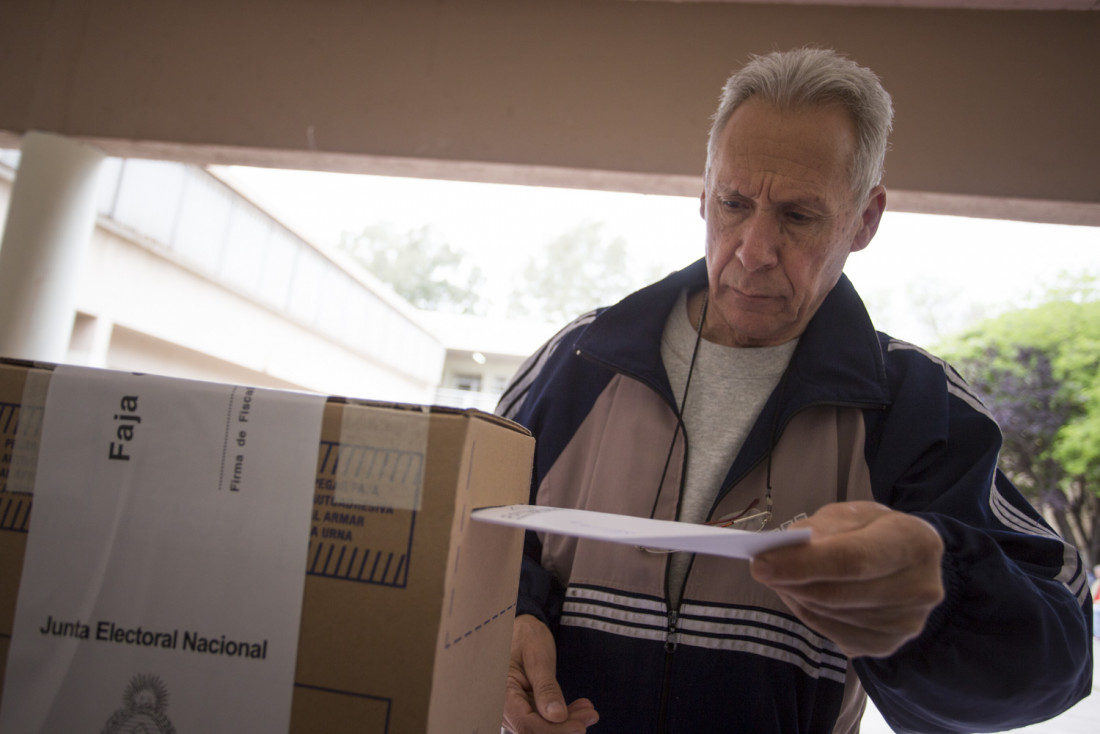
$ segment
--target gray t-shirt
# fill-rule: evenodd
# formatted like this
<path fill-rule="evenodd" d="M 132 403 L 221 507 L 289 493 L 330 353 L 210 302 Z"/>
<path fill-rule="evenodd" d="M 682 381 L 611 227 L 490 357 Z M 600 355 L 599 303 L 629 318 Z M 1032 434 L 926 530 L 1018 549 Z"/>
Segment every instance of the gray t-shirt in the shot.
<path fill-rule="evenodd" d="M 690 441 L 679 520 L 685 522 L 700 523 L 705 521 L 730 466 L 767 399 L 778 383 L 797 345 L 797 339 L 774 347 L 744 348 L 729 347 L 701 339 L 685 404 L 680 406 L 686 433 Z M 677 401 L 681 402 L 696 341 L 696 332 L 688 319 L 686 290 L 681 295 L 666 321 L 661 344 L 661 356 Z M 672 560 L 669 586 L 674 604 L 678 604 L 691 553 L 674 553 Z"/>

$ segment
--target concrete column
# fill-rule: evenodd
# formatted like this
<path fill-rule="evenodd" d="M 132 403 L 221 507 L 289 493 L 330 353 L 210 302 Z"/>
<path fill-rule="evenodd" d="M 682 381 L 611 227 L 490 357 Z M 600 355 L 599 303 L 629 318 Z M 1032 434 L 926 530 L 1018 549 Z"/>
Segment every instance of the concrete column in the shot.
<path fill-rule="evenodd" d="M 107 367 L 114 325 L 113 321 L 106 316 L 77 314 L 74 323 L 68 354 L 68 361 L 73 364 L 94 367 Z"/>
<path fill-rule="evenodd" d="M 24 136 L 3 237 L 0 241 L 0 356 L 55 362 L 65 361 L 75 314 L 77 282 L 95 228 L 97 172 L 105 154 L 91 146 L 57 135 L 31 131 Z"/>

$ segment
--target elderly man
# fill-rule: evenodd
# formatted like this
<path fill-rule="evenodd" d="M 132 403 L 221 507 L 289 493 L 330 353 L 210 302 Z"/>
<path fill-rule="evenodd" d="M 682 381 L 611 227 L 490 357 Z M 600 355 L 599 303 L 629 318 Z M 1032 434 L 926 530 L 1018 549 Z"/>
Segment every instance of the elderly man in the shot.
<path fill-rule="evenodd" d="M 550 535 L 528 534 L 505 709 L 505 726 L 515 732 L 856 732 L 866 691 L 898 731 L 944 732 L 1007 729 L 1053 716 L 1088 694 L 1092 668 L 1086 575 L 1077 554 L 1052 532 L 996 467 L 1001 433 L 983 406 L 951 368 L 921 350 L 876 332 L 843 270 L 847 256 L 871 243 L 887 198 L 880 181 L 893 108 L 875 74 L 830 51 L 805 49 L 756 58 L 727 82 L 710 136 L 701 211 L 707 225 L 705 259 L 612 305 L 577 319 L 527 362 L 501 401 L 500 411 L 530 428 L 538 439 L 531 502 L 764 531 L 795 523 L 812 529 L 811 542 L 762 554 L 749 563 Z"/>

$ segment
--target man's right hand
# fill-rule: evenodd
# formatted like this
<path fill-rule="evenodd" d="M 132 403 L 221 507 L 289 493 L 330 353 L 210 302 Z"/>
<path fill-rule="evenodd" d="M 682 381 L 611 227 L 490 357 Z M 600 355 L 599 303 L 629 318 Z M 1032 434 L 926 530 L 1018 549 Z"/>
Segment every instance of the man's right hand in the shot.
<path fill-rule="evenodd" d="M 556 646 L 551 632 L 539 619 L 530 615 L 519 615 L 514 622 L 511 655 L 504 708 L 504 727 L 515 734 L 582 734 L 599 720 L 598 714 L 589 699 L 578 699 L 567 706 L 556 678 Z"/>

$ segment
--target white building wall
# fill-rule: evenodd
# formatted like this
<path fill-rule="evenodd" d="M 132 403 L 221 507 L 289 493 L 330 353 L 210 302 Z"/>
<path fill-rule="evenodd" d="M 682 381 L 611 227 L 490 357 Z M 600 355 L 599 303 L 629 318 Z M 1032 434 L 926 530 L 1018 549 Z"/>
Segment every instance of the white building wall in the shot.
<path fill-rule="evenodd" d="M 418 323 L 416 310 L 335 254 L 322 252 L 294 235 L 205 171 L 175 163 L 111 159 L 104 165 L 99 222 L 79 286 L 78 309 L 68 360 L 72 363 L 264 386 L 298 388 L 362 398 L 419 403 L 433 402 L 446 351 L 441 341 Z M 17 154 L 0 152 L 0 226 L 6 213 Z"/>
<path fill-rule="evenodd" d="M 559 329 L 560 325 L 536 321 L 477 317 L 444 313 L 424 313 L 422 317 L 426 325 L 433 330 L 448 346 L 440 387 L 435 396 L 436 403 L 493 411 L 504 389 L 523 362 Z"/>

